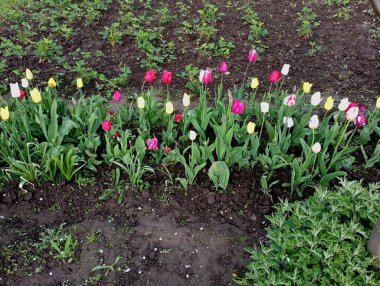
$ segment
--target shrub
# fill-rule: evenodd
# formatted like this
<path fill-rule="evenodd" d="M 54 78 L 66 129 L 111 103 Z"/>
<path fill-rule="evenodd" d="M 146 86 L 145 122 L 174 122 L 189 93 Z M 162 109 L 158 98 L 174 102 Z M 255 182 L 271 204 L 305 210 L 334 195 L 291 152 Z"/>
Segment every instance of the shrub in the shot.
<path fill-rule="evenodd" d="M 367 190 L 358 182 L 341 181 L 341 185 L 333 192 L 323 188 L 317 189 L 315 195 L 305 201 L 290 203 L 286 201 L 278 205 L 276 213 L 268 218 L 272 224 L 267 233 L 268 242 L 261 250 L 249 249 L 252 259 L 244 278 L 237 280 L 239 285 L 374 285 L 380 284 L 380 272 L 370 270 L 370 266 L 375 264 L 374 260 L 364 247 L 380 213 L 380 202 L 379 185 L 371 185 Z"/>

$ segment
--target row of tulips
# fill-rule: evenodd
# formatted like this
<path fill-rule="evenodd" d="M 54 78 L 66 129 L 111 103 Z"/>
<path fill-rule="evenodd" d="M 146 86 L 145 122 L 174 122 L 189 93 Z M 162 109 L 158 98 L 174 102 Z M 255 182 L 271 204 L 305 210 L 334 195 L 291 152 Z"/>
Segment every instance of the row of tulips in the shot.
<path fill-rule="evenodd" d="M 43 180 L 56 180 L 50 169 L 60 170 L 62 176 L 68 180 L 83 167 L 93 170 L 102 162 L 116 165 L 126 171 L 132 184 L 143 185 L 143 173 L 155 171 L 145 163 L 183 165 L 185 176 L 177 179 L 186 188 L 195 182 L 198 173 L 208 166 L 208 174 L 217 189 L 226 189 L 231 168 L 245 168 L 259 165 L 264 172 L 260 179 L 262 190 L 269 190 L 276 184 L 282 183 L 282 187 L 288 187 L 293 191 L 301 191 L 314 182 L 325 184 L 339 176 L 343 176 L 354 162 L 353 152 L 360 147 L 373 166 L 380 161 L 380 150 L 376 147 L 371 158 L 365 153 L 365 148 L 351 139 L 359 131 L 362 146 L 380 134 L 378 123 L 380 119 L 380 98 L 376 103 L 376 109 L 372 111 L 346 99 L 340 101 L 338 109 L 334 111 L 334 100 L 330 95 L 324 102 L 320 92 L 311 93 L 313 85 L 305 81 L 299 90 L 290 94 L 281 88 L 290 70 L 290 65 L 285 64 L 280 71 L 274 71 L 269 75 L 269 91 L 259 93 L 260 82 L 258 78 L 253 77 L 250 84 L 251 90 L 245 90 L 245 77 L 241 87 L 223 94 L 223 75 L 228 74 L 228 65 L 224 61 L 220 66 L 221 79 L 212 105 L 208 99 L 212 93 L 210 84 L 213 78 L 212 69 L 200 70 L 199 104 L 191 109 L 191 98 L 195 95 L 184 94 L 181 111 L 176 111 L 170 97 L 169 86 L 172 79 L 172 72 L 163 71 L 161 78 L 167 89 L 166 99 L 163 104 L 156 102 L 153 89 L 145 86 L 157 79 L 157 71 L 149 70 L 144 77 L 141 93 L 136 95 L 136 103 L 124 104 L 122 91 L 114 91 L 112 98 L 119 105 L 116 110 L 108 111 L 103 99 L 99 97 L 84 98 L 82 92 L 80 99 L 68 105 L 58 95 L 56 79 L 50 78 L 44 92 L 33 82 L 33 74 L 28 68 L 20 84 L 25 90 L 20 90 L 18 83 L 11 84 L 11 99 L 0 108 L 2 134 L 0 140 L 1 165 L 9 176 L 28 182 L 39 181 L 38 174 L 42 174 Z M 279 182 L 276 178 L 276 170 L 288 168 L 292 171 L 288 182 Z M 257 59 L 257 51 L 250 51 L 246 71 Z M 102 143 L 101 136 L 105 136 L 105 150 L 100 158 L 97 150 Z M 77 79 L 77 87 L 80 91 L 83 87 L 83 79 Z M 28 165 L 27 174 L 21 161 Z M 47 162 L 40 164 L 42 154 Z M 100 125 L 104 133 L 98 133 Z M 43 153 L 39 145 L 44 146 Z M 48 158 L 54 155 L 53 161 Z M 15 115 L 11 117 L 12 109 Z"/>

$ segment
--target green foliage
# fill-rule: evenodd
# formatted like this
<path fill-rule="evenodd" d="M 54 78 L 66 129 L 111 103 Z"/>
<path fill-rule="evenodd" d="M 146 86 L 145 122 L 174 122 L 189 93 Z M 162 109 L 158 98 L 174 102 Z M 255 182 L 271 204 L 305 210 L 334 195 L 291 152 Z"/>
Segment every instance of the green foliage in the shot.
<path fill-rule="evenodd" d="M 305 201 L 290 203 L 286 201 L 276 207 L 276 213 L 267 218 L 272 222 L 267 234 L 268 242 L 259 250 L 251 248 L 247 250 L 251 255 L 252 262 L 247 266 L 247 271 L 244 277 L 236 281 L 240 285 L 379 285 L 380 279 L 380 273 L 375 270 L 371 270 L 370 266 L 376 264 L 373 258 L 366 250 L 365 245 L 380 213 L 380 194 L 378 185 L 372 185 L 367 189 L 357 182 L 342 181 L 340 187 L 333 191 L 322 188 L 318 188 L 315 195 Z"/>
<path fill-rule="evenodd" d="M 317 22 L 317 15 L 313 12 L 312 8 L 308 7 L 304 6 L 306 7 L 303 7 L 302 11 L 298 13 L 298 20 L 301 24 L 301 27 L 297 29 L 299 35 L 303 37 L 308 38 L 312 36 L 313 34 L 313 29 L 318 26 L 319 26 L 319 22 Z"/>
<path fill-rule="evenodd" d="M 215 161 L 215 163 L 214 161 L 209 169 L 208 174 L 209 177 L 213 182 L 216 189 L 217 191 L 219 187 L 223 189 L 225 191 L 228 185 L 230 175 L 230 171 L 228 167 L 224 161 Z"/>

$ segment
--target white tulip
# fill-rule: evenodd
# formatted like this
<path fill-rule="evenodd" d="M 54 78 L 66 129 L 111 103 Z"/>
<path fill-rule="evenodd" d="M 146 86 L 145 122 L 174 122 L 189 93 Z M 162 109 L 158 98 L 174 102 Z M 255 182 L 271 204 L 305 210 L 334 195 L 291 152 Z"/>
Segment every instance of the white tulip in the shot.
<path fill-rule="evenodd" d="M 314 106 L 318 106 L 321 102 L 322 101 L 321 94 L 320 92 L 315 92 L 311 97 L 311 104 Z"/>
<path fill-rule="evenodd" d="M 25 78 L 24 77 L 21 81 L 21 84 L 23 88 L 28 88 L 29 87 L 29 83 L 27 79 Z"/>
<path fill-rule="evenodd" d="M 284 64 L 282 68 L 281 73 L 283 75 L 288 75 L 290 67 L 290 65 L 288 64 Z"/>
<path fill-rule="evenodd" d="M 356 119 L 359 113 L 359 107 L 355 106 L 354 106 L 350 108 L 346 111 L 346 119 L 349 121 L 354 122 Z"/>
<path fill-rule="evenodd" d="M 290 128 L 294 126 L 294 122 L 292 118 L 293 117 L 284 117 L 283 119 L 283 123 L 288 127 L 286 128 Z"/>
<path fill-rule="evenodd" d="M 204 70 L 200 70 L 199 79 L 200 82 L 203 82 L 203 78 L 206 71 Z"/>
<path fill-rule="evenodd" d="M 11 95 L 13 98 L 17 98 L 20 97 L 20 91 L 19 84 L 17 83 L 11 83 L 10 86 L 11 91 Z"/>
<path fill-rule="evenodd" d="M 321 150 L 321 144 L 319 142 L 315 142 L 317 143 L 313 144 L 312 148 L 312 152 L 316 154 L 318 154 Z"/>
<path fill-rule="evenodd" d="M 194 131 L 192 129 L 189 134 L 189 138 L 192 142 L 193 141 L 196 139 L 197 135 L 198 134 Z"/>
<path fill-rule="evenodd" d="M 190 106 L 190 95 L 189 95 L 185 93 L 183 97 L 183 106 L 187 107 Z"/>
<path fill-rule="evenodd" d="M 261 112 L 263 113 L 267 113 L 269 110 L 269 103 L 265 102 L 261 102 L 260 104 Z"/>
<path fill-rule="evenodd" d="M 345 98 L 341 100 L 338 106 L 338 109 L 341 111 L 345 111 L 348 107 L 350 103 L 349 99 L 347 98 Z"/>
<path fill-rule="evenodd" d="M 312 129 L 316 129 L 319 125 L 319 119 L 317 115 L 313 115 L 310 120 L 309 123 L 309 128 Z"/>

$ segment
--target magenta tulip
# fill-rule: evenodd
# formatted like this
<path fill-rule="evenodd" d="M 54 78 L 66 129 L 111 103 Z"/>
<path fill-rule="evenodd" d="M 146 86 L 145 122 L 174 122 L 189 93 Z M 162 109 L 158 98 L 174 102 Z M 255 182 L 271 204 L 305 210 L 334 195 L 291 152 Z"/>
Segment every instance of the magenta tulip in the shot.
<path fill-rule="evenodd" d="M 237 114 L 241 114 L 243 113 L 245 108 L 243 102 L 239 100 L 235 100 L 234 102 L 233 100 L 232 106 L 232 110 L 231 108 L 232 113 Z"/>
<path fill-rule="evenodd" d="M 111 122 L 110 120 L 106 120 L 102 123 L 102 127 L 105 131 L 109 131 L 111 128 Z"/>
<path fill-rule="evenodd" d="M 228 71 L 228 66 L 226 62 L 224 60 L 221 64 L 219 69 L 221 73 L 227 73 Z"/>
<path fill-rule="evenodd" d="M 254 62 L 255 62 L 257 58 L 257 54 L 256 50 L 251 50 L 249 53 L 248 58 L 249 62 L 253 63 Z"/>
<path fill-rule="evenodd" d="M 269 78 L 269 81 L 272 83 L 276 83 L 280 80 L 281 76 L 281 72 L 277 70 L 273 71 Z"/>
<path fill-rule="evenodd" d="M 117 92 L 116 90 L 113 94 L 113 100 L 116 102 L 120 102 L 122 100 L 122 96 L 120 91 L 117 90 Z"/>
<path fill-rule="evenodd" d="M 146 141 L 146 143 L 149 151 L 150 150 L 158 150 L 158 142 L 157 138 L 151 138 Z"/>
<path fill-rule="evenodd" d="M 365 115 L 361 113 L 362 114 L 358 114 L 357 118 L 356 116 L 355 124 L 357 127 L 361 127 L 365 125 L 366 121 L 366 119 Z"/>

